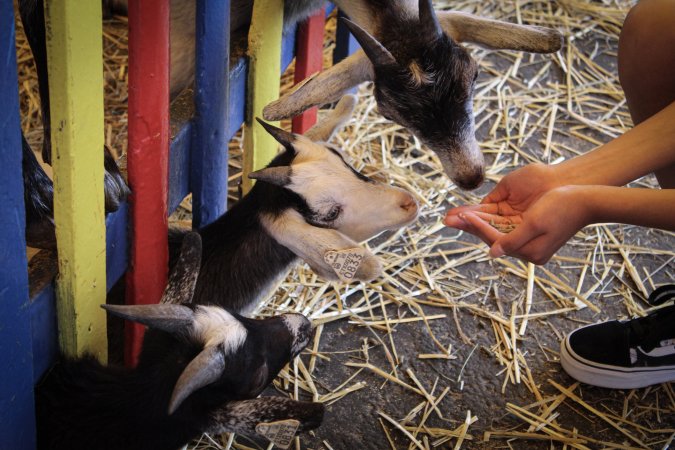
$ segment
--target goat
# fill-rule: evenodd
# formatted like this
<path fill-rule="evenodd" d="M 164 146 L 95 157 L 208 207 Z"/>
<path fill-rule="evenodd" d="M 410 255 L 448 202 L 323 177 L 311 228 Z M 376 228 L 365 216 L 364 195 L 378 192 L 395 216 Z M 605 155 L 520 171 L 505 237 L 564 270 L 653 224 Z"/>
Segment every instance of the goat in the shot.
<path fill-rule="evenodd" d="M 137 368 L 103 366 L 91 356 L 74 359 L 65 358 L 54 366 L 36 387 L 36 402 L 38 447 L 46 449 L 177 449 L 203 433 L 231 432 L 253 434 L 270 423 L 285 420 L 293 427 L 303 431 L 318 427 L 323 419 L 323 405 L 277 397 L 256 398 L 286 364 L 300 353 L 311 340 L 313 330 L 309 321 L 301 314 L 285 314 L 262 320 L 244 318 L 218 307 L 191 303 L 201 257 L 201 240 L 195 232 L 185 236 L 181 255 L 160 303 L 153 305 L 102 305 L 110 313 L 148 326 Z"/>
<path fill-rule="evenodd" d="M 294 116 L 311 107 L 337 101 L 346 91 L 363 82 L 374 81 L 375 95 L 380 113 L 387 118 L 404 126 L 437 153 L 446 173 L 460 188 L 475 189 L 484 179 L 484 159 L 476 141 L 472 102 L 478 66 L 460 43 L 469 42 L 496 49 L 508 49 L 542 53 L 556 52 L 561 48 L 562 36 L 556 30 L 535 26 L 526 26 L 483 18 L 460 12 L 434 12 L 432 0 L 353 0 L 333 0 L 335 4 L 354 21 L 344 21 L 364 49 L 300 84 L 298 88 L 266 106 L 262 116 L 267 120 L 280 120 Z M 171 0 L 171 98 L 193 83 L 195 58 L 195 1 Z M 284 26 L 286 30 L 319 8 L 325 2 L 318 0 L 284 0 Z M 233 0 L 231 4 L 230 27 L 234 31 L 245 27 L 250 21 L 252 0 Z M 117 4 L 117 11 L 126 12 L 125 0 L 108 0 Z"/>
<path fill-rule="evenodd" d="M 265 128 L 284 148 L 267 167 L 248 175 L 258 180 L 251 191 L 219 218 L 199 231 L 205 246 L 200 274 L 195 293 L 195 302 L 200 303 L 206 300 L 237 312 L 248 312 L 298 257 L 306 261 L 317 274 L 329 280 L 371 280 L 380 274 L 381 266 L 376 257 L 356 243 L 388 229 L 397 228 L 415 219 L 418 211 L 417 201 L 402 189 L 376 182 L 357 172 L 346 163 L 339 152 L 316 141 L 326 141 L 351 113 L 356 101 L 352 95 L 343 98 L 329 117 L 316 125 L 303 136 L 290 133 L 260 121 Z M 350 271 L 337 267 L 331 256 L 350 254 L 353 265 Z M 169 243 L 180 242 L 182 231 L 172 228 Z"/>
<path fill-rule="evenodd" d="M 446 173 L 460 188 L 471 189 L 478 187 L 484 179 L 484 159 L 475 138 L 475 125 L 472 107 L 474 85 L 478 74 L 477 64 L 459 42 L 472 42 L 495 48 L 550 53 L 561 49 L 562 36 L 555 30 L 534 26 L 524 26 L 497 21 L 457 12 L 435 12 L 431 0 L 419 0 L 418 4 L 412 0 L 337 0 L 333 2 L 352 19 L 344 21 L 364 49 L 303 83 L 295 90 L 264 108 L 263 117 L 268 120 L 278 120 L 296 115 L 310 107 L 335 101 L 347 90 L 365 81 L 374 81 L 375 96 L 380 113 L 387 118 L 404 126 L 437 153 Z"/>
<path fill-rule="evenodd" d="M 53 216 L 53 189 L 52 182 L 39 165 L 22 132 L 22 143 L 24 186 L 27 216 L 27 244 L 39 248 L 55 248 L 55 242 Z M 40 0 L 20 0 L 18 4 L 23 27 L 32 52 L 37 73 L 43 131 L 42 160 L 51 165 L 51 133 L 49 87 L 47 73 L 47 56 L 45 36 L 44 2 Z M 105 212 L 115 212 L 119 207 L 120 203 L 126 199 L 130 192 L 125 180 L 109 150 L 104 146 L 104 176 Z"/>

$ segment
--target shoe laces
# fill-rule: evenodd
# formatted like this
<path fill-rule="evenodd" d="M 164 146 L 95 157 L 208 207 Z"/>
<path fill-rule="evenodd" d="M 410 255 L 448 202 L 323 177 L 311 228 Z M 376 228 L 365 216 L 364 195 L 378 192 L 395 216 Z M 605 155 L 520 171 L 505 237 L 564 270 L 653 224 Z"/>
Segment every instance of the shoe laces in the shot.
<path fill-rule="evenodd" d="M 636 345 L 647 351 L 650 351 L 659 345 L 664 338 L 675 337 L 675 284 L 670 284 L 659 287 L 650 294 L 647 300 L 650 305 L 655 306 L 661 305 L 670 300 L 674 300 L 672 307 L 667 307 L 651 313 L 644 317 L 631 320 L 628 322 L 631 332 L 631 346 Z M 673 315 L 667 319 L 663 317 Z M 669 332 L 671 336 L 667 335 Z"/>

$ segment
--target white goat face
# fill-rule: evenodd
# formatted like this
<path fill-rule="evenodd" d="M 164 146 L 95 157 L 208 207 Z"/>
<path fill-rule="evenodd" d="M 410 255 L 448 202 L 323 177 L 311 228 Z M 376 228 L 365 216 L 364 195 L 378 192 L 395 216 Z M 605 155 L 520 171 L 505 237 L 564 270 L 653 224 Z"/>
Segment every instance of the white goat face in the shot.
<path fill-rule="evenodd" d="M 356 241 L 362 241 L 389 229 L 393 229 L 411 222 L 417 217 L 418 205 L 413 196 L 405 190 L 374 181 L 359 173 L 349 166 L 338 151 L 320 143 L 316 143 L 305 137 L 276 129 L 275 133 L 284 133 L 280 141 L 286 146 L 287 152 L 291 152 L 295 155 L 288 166 L 271 167 L 252 173 L 250 177 L 280 185 L 296 193 L 306 202 L 308 211 L 301 211 L 307 222 L 318 227 L 334 229 Z"/>
<path fill-rule="evenodd" d="M 357 241 L 365 240 L 388 229 L 394 229 L 409 223 L 417 217 L 418 205 L 413 196 L 405 190 L 372 180 L 354 170 L 344 159 L 338 151 L 300 136 L 294 146 L 298 153 L 291 165 L 290 185 L 286 186 L 304 198 L 312 211 L 316 213 L 316 225 L 335 229 Z"/>

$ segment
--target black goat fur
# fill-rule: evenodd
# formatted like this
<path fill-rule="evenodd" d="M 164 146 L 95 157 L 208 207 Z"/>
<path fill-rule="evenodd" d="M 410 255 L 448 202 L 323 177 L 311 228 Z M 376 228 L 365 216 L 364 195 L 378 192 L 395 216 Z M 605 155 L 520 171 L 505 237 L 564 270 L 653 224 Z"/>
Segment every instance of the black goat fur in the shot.
<path fill-rule="evenodd" d="M 176 450 L 204 432 L 227 429 L 228 423 L 221 423 L 227 415 L 227 405 L 230 401 L 255 398 L 291 358 L 289 336 L 280 318 L 257 321 L 235 316 L 249 330 L 245 343 L 226 359 L 226 373 L 217 382 L 199 389 L 185 399 L 173 414 L 168 415 L 168 405 L 176 382 L 187 365 L 203 348 L 203 344 L 186 335 L 175 337 L 165 332 L 151 329 L 146 332 L 138 366 L 134 369 L 112 366 L 104 366 L 91 356 L 78 359 L 63 359 L 50 370 L 36 389 L 38 449 L 112 449 L 138 450 L 159 449 Z M 303 404 L 302 408 L 288 413 L 302 417 L 303 427 L 312 428 L 320 424 L 322 417 L 321 405 Z"/>
<path fill-rule="evenodd" d="M 265 229 L 260 218 L 262 214 L 269 214 L 274 217 L 289 209 L 297 209 L 305 218 L 310 218 L 313 214 L 305 200 L 299 195 L 287 189 L 264 182 L 258 181 L 247 195 L 234 205 L 223 215 L 211 224 L 199 231 L 203 243 L 202 264 L 194 296 L 194 302 L 204 304 L 217 304 L 232 312 L 240 312 L 249 308 L 269 283 L 298 258 L 291 250 L 276 241 Z M 171 229 L 169 240 L 171 254 L 170 267 L 174 265 L 184 234 L 188 231 Z M 292 150 L 287 150 L 274 158 L 268 167 L 289 166 L 295 155 Z"/>

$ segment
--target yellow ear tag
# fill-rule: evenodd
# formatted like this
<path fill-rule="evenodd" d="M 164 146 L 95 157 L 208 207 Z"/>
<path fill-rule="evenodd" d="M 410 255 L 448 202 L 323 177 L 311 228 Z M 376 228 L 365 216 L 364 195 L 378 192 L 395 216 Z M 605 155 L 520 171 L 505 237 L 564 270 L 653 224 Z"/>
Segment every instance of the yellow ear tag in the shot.
<path fill-rule="evenodd" d="M 352 281 L 362 262 L 365 255 L 365 249 L 358 247 L 344 250 L 335 250 L 327 251 L 324 255 L 325 262 L 330 265 L 341 280 L 348 283 Z"/>
<path fill-rule="evenodd" d="M 279 421 L 266 423 L 260 423 L 256 425 L 256 432 L 266 438 L 276 446 L 283 449 L 288 449 L 292 442 L 296 432 L 300 425 L 300 421 L 293 419 Z"/>

